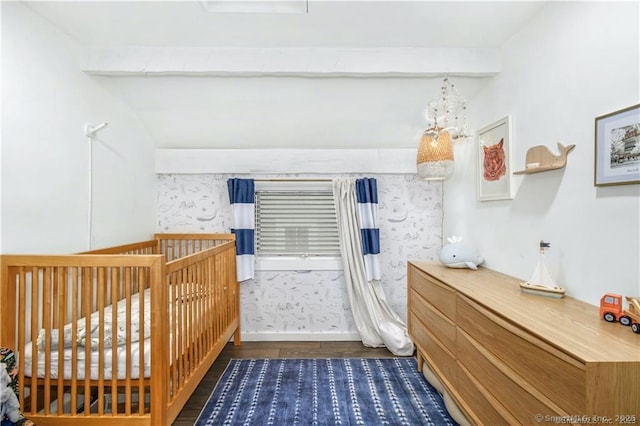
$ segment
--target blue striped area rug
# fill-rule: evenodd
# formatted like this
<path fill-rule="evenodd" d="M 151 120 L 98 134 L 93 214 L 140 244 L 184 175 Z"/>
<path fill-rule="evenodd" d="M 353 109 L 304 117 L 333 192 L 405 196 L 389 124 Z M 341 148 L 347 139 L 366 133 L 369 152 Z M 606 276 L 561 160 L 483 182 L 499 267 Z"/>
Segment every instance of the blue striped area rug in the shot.
<path fill-rule="evenodd" d="M 344 359 L 281 359 L 231 360 L 198 418 L 195 425 L 274 425 L 278 426 L 307 425 L 456 425 L 449 415 L 439 394 L 417 370 L 415 358 L 348 358 Z"/>

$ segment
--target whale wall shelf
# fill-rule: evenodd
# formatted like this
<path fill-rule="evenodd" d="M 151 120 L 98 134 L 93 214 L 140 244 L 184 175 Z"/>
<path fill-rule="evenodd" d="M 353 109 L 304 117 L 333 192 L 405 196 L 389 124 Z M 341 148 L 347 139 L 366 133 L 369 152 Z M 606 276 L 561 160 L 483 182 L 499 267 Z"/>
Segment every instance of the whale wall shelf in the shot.
<path fill-rule="evenodd" d="M 523 170 L 517 171 L 513 173 L 514 175 L 525 174 L 530 174 L 564 168 L 566 165 L 567 157 L 568 153 L 572 151 L 575 146 L 574 144 L 566 146 L 558 142 L 559 155 L 553 154 L 549 148 L 542 145 L 534 146 L 527 151 L 526 158 L 526 168 Z"/>

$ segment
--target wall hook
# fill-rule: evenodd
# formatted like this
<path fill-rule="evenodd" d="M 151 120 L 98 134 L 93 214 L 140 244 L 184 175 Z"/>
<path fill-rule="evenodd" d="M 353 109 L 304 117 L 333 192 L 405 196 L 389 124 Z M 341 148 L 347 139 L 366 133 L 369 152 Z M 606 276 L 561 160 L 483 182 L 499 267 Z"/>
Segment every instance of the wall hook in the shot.
<path fill-rule="evenodd" d="M 85 135 L 90 138 L 93 138 L 97 135 L 95 134 L 106 127 L 109 124 L 105 122 L 95 126 L 93 126 L 89 124 L 85 124 L 84 131 L 85 131 Z"/>

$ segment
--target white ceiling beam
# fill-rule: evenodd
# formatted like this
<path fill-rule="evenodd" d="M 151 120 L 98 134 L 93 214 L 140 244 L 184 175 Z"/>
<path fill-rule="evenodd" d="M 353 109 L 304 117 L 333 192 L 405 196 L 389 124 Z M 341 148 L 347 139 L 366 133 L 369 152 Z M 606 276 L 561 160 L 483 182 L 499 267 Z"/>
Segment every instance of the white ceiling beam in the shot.
<path fill-rule="evenodd" d="M 496 49 L 439 48 L 229 48 L 203 48 L 130 47 L 126 48 L 89 48 L 83 72 L 96 75 L 164 75 L 241 76 L 280 75 L 326 77 L 339 76 L 387 77 L 412 77 L 439 76 L 446 73 L 458 76 L 485 77 L 498 74 L 501 69 L 500 55 Z"/>
<path fill-rule="evenodd" d="M 290 14 L 304 14 L 308 13 L 308 0 L 280 0 L 258 1 L 217 0 L 199 0 L 206 12 L 217 13 L 264 13 L 271 14 L 275 13 Z"/>
<path fill-rule="evenodd" d="M 416 148 L 402 148 L 400 149 L 156 149 L 155 172 L 161 174 L 235 173 L 240 174 L 333 174 L 356 173 L 377 173 L 416 174 Z"/>

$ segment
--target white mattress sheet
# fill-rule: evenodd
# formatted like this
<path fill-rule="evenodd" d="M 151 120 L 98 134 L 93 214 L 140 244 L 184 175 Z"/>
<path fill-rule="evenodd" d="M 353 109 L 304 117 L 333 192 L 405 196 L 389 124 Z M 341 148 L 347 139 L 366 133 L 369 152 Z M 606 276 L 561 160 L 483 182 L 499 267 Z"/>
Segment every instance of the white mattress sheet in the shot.
<path fill-rule="evenodd" d="M 116 360 L 117 370 L 117 379 L 127 379 L 126 370 L 127 359 L 131 359 L 131 373 L 129 378 L 136 379 L 140 377 L 140 353 L 141 347 L 140 342 L 131 343 L 131 352 L 127 351 L 126 345 L 117 346 Z M 89 379 L 98 380 L 100 352 L 91 350 L 90 356 Z M 104 368 L 103 379 L 108 380 L 112 379 L 113 371 L 112 354 L 112 348 L 104 349 Z M 150 358 L 151 348 L 150 339 L 144 339 L 142 347 L 144 354 L 143 377 L 148 378 L 150 374 Z M 72 349 L 68 348 L 63 350 L 63 379 L 71 379 L 72 373 L 71 369 Z M 25 359 L 24 374 L 31 378 L 33 357 L 32 350 L 32 344 L 28 343 L 23 352 Z M 78 362 L 78 370 L 76 378 L 82 381 L 85 377 L 85 351 L 83 347 L 77 347 Z M 50 357 L 51 373 L 50 377 L 54 380 L 58 378 L 59 355 L 58 350 L 52 350 Z M 45 352 L 38 352 L 37 367 L 37 377 L 44 377 Z"/>
<path fill-rule="evenodd" d="M 140 341 L 131 342 L 131 353 L 127 352 L 126 345 L 116 346 L 117 379 L 127 379 L 126 372 L 127 355 L 131 360 L 131 374 L 128 378 L 135 379 L 140 378 Z M 71 379 L 71 368 L 72 350 L 69 330 L 66 337 L 69 341 L 64 343 L 63 358 L 63 379 Z M 94 350 L 98 345 L 97 340 L 92 336 L 91 342 L 89 379 L 98 380 L 99 352 Z M 58 345 L 57 334 L 51 342 L 52 349 L 50 358 L 51 368 L 50 378 L 58 379 Z M 77 346 L 78 362 L 78 368 L 77 379 L 81 380 L 85 378 L 85 341 L 80 341 Z M 110 380 L 113 374 L 112 361 L 113 354 L 110 346 L 104 349 L 104 370 L 103 379 Z M 143 369 L 144 378 L 148 378 L 150 374 L 150 339 L 148 338 L 143 341 L 144 360 Z M 27 343 L 23 353 L 25 357 L 25 376 L 31 377 L 33 356 L 31 343 Z M 145 303 L 145 330 L 144 335 L 149 335 L 150 319 L 150 293 L 148 288 L 143 295 Z M 44 377 L 45 355 L 44 351 L 38 351 L 37 377 Z M 132 318 L 137 321 L 139 310 L 138 296 L 132 299 Z M 105 343 L 111 344 L 112 325 L 110 321 L 105 321 L 105 335 L 110 334 Z M 125 336 L 126 325 L 122 322 L 119 326 L 118 336 Z M 139 335 L 138 323 L 136 322 L 132 329 L 131 335 L 135 336 Z M 168 309 L 169 321 L 172 322 L 172 307 L 171 303 Z M 111 310 L 104 316 L 107 320 L 111 319 Z M 79 320 L 79 324 L 84 327 L 84 318 Z M 122 309 L 124 306 L 120 301 L 117 306 Z M 44 344 L 44 340 L 39 341 L 40 347 Z M 187 320 L 187 329 L 191 321 Z M 94 323 L 100 318 L 96 316 Z M 168 340 L 172 341 L 171 333 Z M 117 317 L 124 318 L 124 314 Z M 173 346 L 170 342 L 170 351 Z M 44 336 L 42 330 L 40 334 Z"/>
<path fill-rule="evenodd" d="M 116 304 L 106 305 L 102 313 L 97 311 L 92 313 L 89 318 L 89 329 L 87 329 L 87 317 L 80 318 L 76 324 L 70 323 L 65 325 L 61 339 L 57 328 L 50 331 L 51 336 L 50 349 L 57 349 L 60 343 L 66 348 L 72 348 L 72 329 L 76 330 L 77 344 L 81 346 L 89 346 L 93 349 L 97 349 L 101 346 L 106 349 L 114 345 L 125 345 L 128 327 L 132 342 L 138 341 L 140 336 L 151 336 L 151 330 L 151 291 L 148 287 L 143 293 L 144 318 L 141 325 L 140 318 L 140 293 L 132 294 L 129 300 L 125 299 L 119 300 Z M 38 335 L 37 344 L 39 349 L 43 350 L 47 336 L 46 330 L 41 329 Z M 127 302 L 131 304 L 131 314 L 127 323 Z M 112 311 L 115 305 L 117 313 L 117 319 L 114 325 Z M 170 317 L 172 309 L 171 303 L 168 308 Z M 104 326 L 100 337 L 100 325 Z M 117 337 L 113 335 L 117 329 Z"/>

